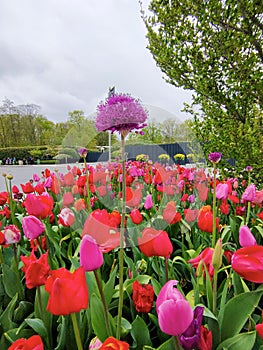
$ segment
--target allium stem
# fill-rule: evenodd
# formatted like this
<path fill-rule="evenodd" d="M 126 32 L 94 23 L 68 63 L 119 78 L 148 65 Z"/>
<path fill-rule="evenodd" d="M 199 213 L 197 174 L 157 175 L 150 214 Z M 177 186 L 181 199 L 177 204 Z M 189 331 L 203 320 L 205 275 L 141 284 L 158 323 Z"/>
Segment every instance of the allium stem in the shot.
<path fill-rule="evenodd" d="M 246 220 L 245 224 L 247 225 L 249 224 L 249 220 L 251 208 L 251 203 L 249 200 L 247 203 L 247 207 Z M 250 172 L 248 172 L 248 186 L 250 185 L 251 181 Z"/>
<path fill-rule="evenodd" d="M 122 165 L 122 206 L 120 236 L 120 240 L 119 263 L 119 298 L 118 309 L 117 324 L 116 337 L 119 341 L 121 334 L 121 323 L 123 303 L 123 283 L 124 255 L 124 229 L 126 210 L 126 176 L 125 153 L 125 135 L 121 133 L 121 143 Z"/>
<path fill-rule="evenodd" d="M 71 315 L 73 326 L 75 337 L 77 345 L 77 349 L 79 350 L 83 350 L 83 348 L 80 335 L 78 324 L 76 316 L 76 313 L 72 313 Z"/>
<path fill-rule="evenodd" d="M 213 283 L 213 312 L 216 317 L 217 314 L 217 286 L 218 274 L 218 270 L 216 269 L 214 270 Z"/>
<path fill-rule="evenodd" d="M 213 177 L 213 202 L 212 206 L 213 218 L 213 223 L 212 240 L 212 246 L 214 249 L 217 240 L 216 223 L 216 167 L 214 164 Z"/>
<path fill-rule="evenodd" d="M 85 158 L 84 156 L 84 166 L 86 173 L 86 179 L 85 188 L 87 195 L 86 194 L 85 199 L 87 206 L 88 211 L 90 214 L 92 210 L 90 202 L 90 194 L 89 177 L 89 172 L 87 168 L 86 156 Z M 85 194 L 85 191 L 84 192 Z"/>

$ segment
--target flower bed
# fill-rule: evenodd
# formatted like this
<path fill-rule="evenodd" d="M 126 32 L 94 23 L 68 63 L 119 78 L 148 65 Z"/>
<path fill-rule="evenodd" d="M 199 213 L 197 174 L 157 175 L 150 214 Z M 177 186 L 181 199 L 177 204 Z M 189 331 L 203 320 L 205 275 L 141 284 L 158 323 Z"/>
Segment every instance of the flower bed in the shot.
<path fill-rule="evenodd" d="M 149 349 L 261 349 L 263 330 L 262 317 L 263 249 L 262 245 L 263 227 L 263 190 L 251 183 L 249 167 L 247 181 L 236 178 L 221 179 L 216 167 L 218 159 L 211 159 L 215 171 L 210 175 L 205 173 L 203 169 L 187 168 L 176 165 L 165 167 L 157 163 L 134 161 L 125 163 L 125 179 L 126 187 L 125 216 L 122 221 L 122 211 L 123 171 L 120 163 L 68 168 L 68 173 L 51 172 L 47 169 L 41 178 L 34 173 L 34 182 L 14 187 L 12 177 L 5 176 L 7 191 L 0 193 L 1 224 L 0 241 L 0 349 Z M 119 265 L 122 222 L 124 227 L 124 254 L 123 265 Z M 119 277 L 123 272 L 123 304 L 119 308 Z M 118 317 L 121 317 L 120 335 L 117 334 Z"/>

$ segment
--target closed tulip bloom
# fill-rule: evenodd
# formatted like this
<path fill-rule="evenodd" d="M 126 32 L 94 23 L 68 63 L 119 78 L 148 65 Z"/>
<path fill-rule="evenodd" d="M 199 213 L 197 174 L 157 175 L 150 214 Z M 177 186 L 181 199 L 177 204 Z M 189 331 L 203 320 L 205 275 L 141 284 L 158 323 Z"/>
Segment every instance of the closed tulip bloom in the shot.
<path fill-rule="evenodd" d="M 213 214 L 210 205 L 206 205 L 201 208 L 199 213 L 198 218 L 197 225 L 198 223 L 198 228 L 205 232 L 210 233 L 212 233 L 213 229 Z M 216 225 L 218 228 L 219 221 L 218 217 L 217 219 L 216 217 Z"/>
<path fill-rule="evenodd" d="M 74 198 L 72 192 L 66 192 L 63 194 L 63 198 L 62 205 L 65 207 L 71 206 L 74 202 Z"/>
<path fill-rule="evenodd" d="M 148 194 L 145 199 L 144 206 L 145 209 L 149 209 L 153 207 L 153 203 L 152 196 L 151 194 Z"/>
<path fill-rule="evenodd" d="M 158 317 L 159 326 L 164 333 L 174 336 L 178 336 L 187 330 L 194 318 L 194 314 L 192 309 L 189 303 L 179 291 L 176 287 L 178 281 L 174 280 L 170 280 L 163 286 L 157 298 L 156 303 L 156 309 Z"/>
<path fill-rule="evenodd" d="M 23 231 L 27 239 L 35 239 L 41 235 L 45 230 L 45 226 L 42 221 L 41 221 L 36 217 L 32 215 L 27 216 L 23 217 L 22 221 L 22 225 Z"/>
<path fill-rule="evenodd" d="M 257 283 L 263 283 L 263 246 L 255 245 L 254 246 L 244 247 L 238 250 L 233 254 L 232 259 L 232 267 L 234 271 L 235 271 L 242 277 L 249 281 Z"/>
<path fill-rule="evenodd" d="M 63 208 L 58 216 L 58 223 L 62 225 L 63 226 L 68 227 L 74 224 L 75 220 L 75 216 L 73 211 L 71 209 L 67 208 Z"/>
<path fill-rule="evenodd" d="M 49 294 L 49 298 L 47 306 L 47 310 L 51 313 L 55 315 L 66 315 L 78 312 L 83 309 L 86 309 L 88 305 L 88 291 L 84 269 L 80 267 L 72 273 L 65 268 L 61 268 L 57 270 L 52 270 L 46 282 L 45 287 L 46 290 Z"/>
<path fill-rule="evenodd" d="M 142 222 L 143 218 L 142 214 L 141 214 L 140 210 L 136 209 L 134 209 L 130 212 L 130 216 L 133 223 L 138 225 L 139 224 Z"/>
<path fill-rule="evenodd" d="M 173 250 L 173 247 L 168 235 L 166 231 L 158 230 L 151 228 L 145 228 L 142 232 L 142 237 L 139 237 L 138 240 L 139 248 L 143 254 L 149 257 L 154 256 L 162 256 L 168 258 L 169 258 Z"/>
<path fill-rule="evenodd" d="M 180 213 L 178 211 L 177 213 L 176 204 L 174 201 L 171 201 L 167 203 L 165 208 L 163 211 L 163 218 L 166 223 L 170 224 L 174 224 L 181 221 L 182 218 Z"/>
<path fill-rule="evenodd" d="M 34 251 L 32 251 L 30 256 L 29 257 L 25 256 L 20 256 L 20 258 L 24 265 L 22 268 L 23 273 L 24 272 L 26 280 L 26 285 L 28 289 L 31 289 L 39 286 L 44 285 L 49 275 L 50 269 L 48 262 L 48 253 L 42 254 L 39 259 L 37 259 L 34 253 Z"/>
<path fill-rule="evenodd" d="M 7 202 L 8 198 L 8 192 L 0 192 L 0 206 L 2 206 Z"/>
<path fill-rule="evenodd" d="M 212 261 L 214 253 L 214 249 L 209 247 L 207 247 L 196 257 L 188 261 L 194 268 L 198 269 L 199 264 L 201 263 L 203 264 L 202 268 L 202 272 L 205 273 L 206 269 L 207 270 L 211 279 L 213 279 L 212 278 L 214 274 L 214 268 L 212 264 Z"/>
<path fill-rule="evenodd" d="M 256 240 L 254 236 L 247 225 L 242 225 L 239 230 L 239 242 L 242 248 L 243 247 L 247 247 L 252 246 L 257 244 Z"/>
<path fill-rule="evenodd" d="M 9 225 L 4 228 L 4 232 L 5 244 L 14 244 L 19 242 L 21 238 L 21 236 L 20 231 L 16 225 L 10 224 L 12 225 Z"/>
<path fill-rule="evenodd" d="M 229 187 L 228 184 L 224 183 L 219 183 L 216 187 L 216 198 L 218 199 L 225 200 L 228 196 Z"/>
<path fill-rule="evenodd" d="M 95 239 L 88 235 L 84 235 L 81 242 L 80 249 L 80 264 L 86 272 L 87 271 L 93 271 L 101 267 L 103 263 L 103 256 L 102 252 L 96 242 Z"/>
<path fill-rule="evenodd" d="M 40 336 L 38 335 L 34 335 L 27 339 L 23 338 L 21 338 L 16 340 L 8 349 L 9 350 L 44 350 L 44 345 Z"/>

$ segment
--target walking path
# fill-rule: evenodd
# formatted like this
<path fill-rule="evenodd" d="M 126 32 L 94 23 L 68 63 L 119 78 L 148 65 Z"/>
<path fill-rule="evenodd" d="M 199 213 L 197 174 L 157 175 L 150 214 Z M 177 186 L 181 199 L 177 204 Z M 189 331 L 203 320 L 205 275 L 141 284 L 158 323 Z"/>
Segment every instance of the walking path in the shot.
<path fill-rule="evenodd" d="M 51 171 L 59 170 L 60 172 L 65 173 L 67 172 L 67 167 L 70 166 L 72 167 L 76 165 L 80 167 L 82 166 L 81 163 L 74 163 L 70 164 L 56 164 L 48 165 L 50 164 L 32 165 L 0 165 L 0 191 L 6 191 L 5 178 L 1 175 L 6 174 L 6 175 L 10 174 L 13 176 L 12 185 L 17 185 L 21 190 L 20 186 L 21 182 L 23 184 L 29 181 L 33 176 L 34 173 L 41 177 L 41 173 L 47 168 Z"/>

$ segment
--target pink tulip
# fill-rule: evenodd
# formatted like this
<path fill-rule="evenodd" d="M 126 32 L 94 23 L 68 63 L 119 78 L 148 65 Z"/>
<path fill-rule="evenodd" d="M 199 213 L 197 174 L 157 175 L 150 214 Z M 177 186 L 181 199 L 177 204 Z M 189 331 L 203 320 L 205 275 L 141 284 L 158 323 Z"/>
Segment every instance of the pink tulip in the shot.
<path fill-rule="evenodd" d="M 247 247 L 252 246 L 257 244 L 256 240 L 254 236 L 250 230 L 248 226 L 244 225 L 242 225 L 239 230 L 239 242 L 242 248 L 243 247 Z"/>
<path fill-rule="evenodd" d="M 102 252 L 96 242 L 94 238 L 93 238 L 89 235 L 84 235 L 81 242 L 80 249 L 80 264 L 86 272 L 87 271 L 93 271 L 101 267 L 103 263 L 103 256 Z"/>
<path fill-rule="evenodd" d="M 242 277 L 249 281 L 256 283 L 263 283 L 263 246 L 255 245 L 249 247 L 245 247 L 237 250 L 232 257 L 232 267 L 234 271 L 235 271 Z"/>
<path fill-rule="evenodd" d="M 74 221 L 75 221 L 75 217 L 74 213 L 71 209 L 67 208 L 63 208 L 58 216 L 58 223 L 64 226 L 69 226 L 73 225 Z"/>
<path fill-rule="evenodd" d="M 161 330 L 165 333 L 170 335 L 175 336 L 182 334 L 190 325 L 193 319 L 194 315 L 193 311 L 189 303 L 179 291 L 176 287 L 178 281 L 174 280 L 170 280 L 163 286 L 157 298 L 156 303 L 156 309 L 158 316 L 158 320 Z"/>
<path fill-rule="evenodd" d="M 153 207 L 153 202 L 151 193 L 150 195 L 149 193 L 146 197 L 145 201 L 144 206 L 145 209 L 149 209 Z"/>
<path fill-rule="evenodd" d="M 9 225 L 4 228 L 4 232 L 5 244 L 11 244 L 18 243 L 20 241 L 21 237 L 20 231 L 16 225 Z"/>
<path fill-rule="evenodd" d="M 228 192 L 229 188 L 228 184 L 224 183 L 219 183 L 216 187 L 216 198 L 218 199 L 225 200 L 228 196 Z"/>
<path fill-rule="evenodd" d="M 22 225 L 23 231 L 27 239 L 34 239 L 38 237 L 45 231 L 45 227 L 43 223 L 36 217 L 32 215 L 27 216 L 23 217 L 22 221 Z"/>
<path fill-rule="evenodd" d="M 254 184 L 250 184 L 245 190 L 241 197 L 242 201 L 246 201 L 253 202 L 255 200 L 256 196 L 256 186 Z"/>

